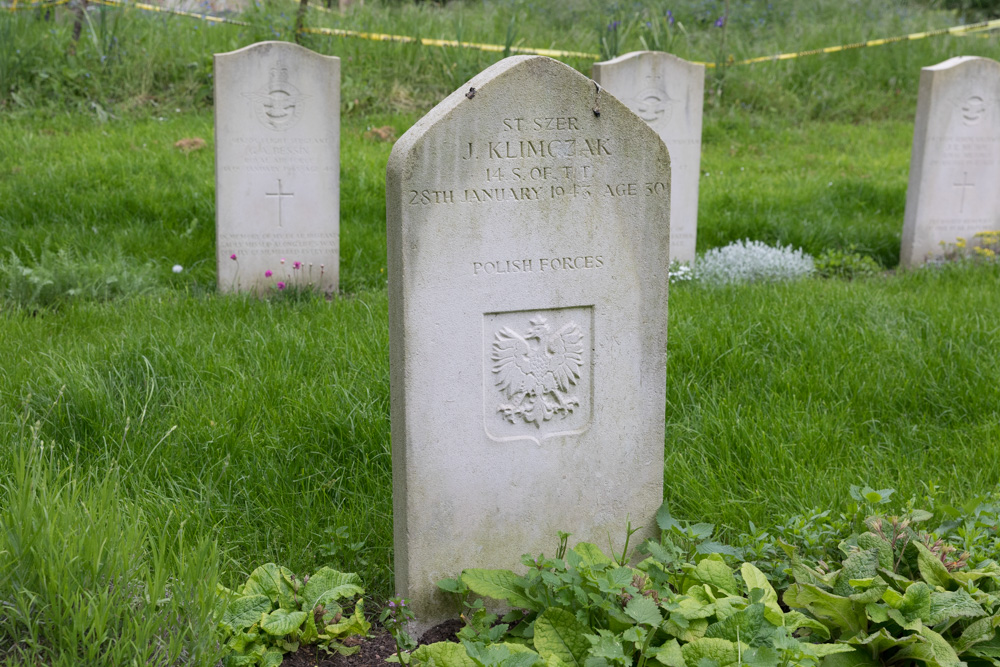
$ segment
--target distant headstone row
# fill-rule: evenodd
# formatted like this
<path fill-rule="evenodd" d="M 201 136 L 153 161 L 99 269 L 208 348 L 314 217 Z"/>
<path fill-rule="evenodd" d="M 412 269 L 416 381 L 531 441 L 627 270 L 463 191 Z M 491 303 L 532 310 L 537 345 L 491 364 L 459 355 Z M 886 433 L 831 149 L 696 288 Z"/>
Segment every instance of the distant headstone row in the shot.
<path fill-rule="evenodd" d="M 339 58 L 323 56 L 286 42 L 264 42 L 227 54 L 216 54 L 216 169 L 218 286 L 221 291 L 246 290 L 259 292 L 295 287 L 337 292 L 339 274 Z M 961 238 L 972 239 L 977 232 L 1000 229 L 1000 63 L 979 57 L 958 57 L 922 70 L 901 249 L 901 266 L 914 266 L 941 254 Z M 673 164 L 669 259 L 689 263 L 695 260 L 705 67 L 659 52 L 636 52 L 594 65 L 593 74 L 597 87 L 617 97 L 655 130 L 669 150 Z M 517 271 L 517 265 L 486 263 L 483 272 Z M 529 168 L 528 173 L 511 172 L 507 178 L 520 178 L 525 186 L 538 175 Z M 485 197 L 496 193 L 471 191 L 470 196 Z"/>

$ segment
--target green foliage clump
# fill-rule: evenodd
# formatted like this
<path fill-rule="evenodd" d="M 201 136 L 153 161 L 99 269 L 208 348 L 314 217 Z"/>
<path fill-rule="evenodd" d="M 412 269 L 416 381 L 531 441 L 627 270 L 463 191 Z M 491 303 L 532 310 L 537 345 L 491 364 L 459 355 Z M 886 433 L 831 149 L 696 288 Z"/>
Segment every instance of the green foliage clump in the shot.
<path fill-rule="evenodd" d="M 824 656 L 851 651 L 851 647 L 814 641 L 826 637 L 825 626 L 799 611 L 781 609 L 777 593 L 762 571 L 749 562 L 734 568 L 726 562 L 739 552 L 711 540 L 714 528 L 707 524 L 687 524 L 674 519 L 664 505 L 656 516 L 662 537 L 643 546 L 650 556 L 633 567 L 628 565 L 624 555 L 609 557 L 593 544 L 581 543 L 566 551 L 565 535 L 556 559 L 524 557 L 527 573 L 520 576 L 508 570 L 465 569 L 460 579 L 442 582 L 443 589 L 461 594 L 467 591 L 506 602 L 513 609 L 498 625 L 476 605 L 459 649 L 442 643 L 419 647 L 411 657 L 430 664 L 459 664 L 454 654 L 461 649 L 480 667 L 499 665 L 527 667 L 544 664 L 642 667 L 652 660 L 669 667 L 744 664 L 770 665 L 789 664 L 816 665 Z"/>
<path fill-rule="evenodd" d="M 989 661 L 995 656 L 996 627 L 1000 622 L 999 565 L 990 559 L 974 569 L 968 567 L 969 552 L 958 553 L 955 547 L 918 526 L 934 516 L 930 512 L 918 510 L 901 517 L 869 516 L 866 531 L 840 542 L 841 558 L 826 569 L 817 569 L 800 562 L 793 563 L 794 582 L 783 595 L 785 605 L 804 610 L 827 627 L 832 640 L 855 647 L 852 665 L 877 665 L 911 659 L 935 667 L 978 661 Z"/>
<path fill-rule="evenodd" d="M 859 277 L 871 276 L 880 273 L 883 269 L 876 259 L 870 256 L 857 252 L 856 246 L 852 245 L 844 249 L 827 249 L 817 256 L 814 263 L 817 274 L 825 278 L 834 278 L 853 279 Z"/>
<path fill-rule="evenodd" d="M 976 232 L 971 241 L 960 236 L 954 243 L 939 242 L 944 251 L 943 261 L 958 261 L 962 260 L 992 262 L 1000 261 L 1000 230 Z"/>
<path fill-rule="evenodd" d="M 7 258 L 0 256 L 0 298 L 24 308 L 50 307 L 73 300 L 105 301 L 125 296 L 136 295 L 151 291 L 154 285 L 151 263 L 138 268 L 121 259 L 110 263 L 91 258 L 80 257 L 66 248 L 54 252 L 45 247 L 38 256 L 29 249 L 24 251 L 27 261 L 12 249 L 8 249 Z"/>
<path fill-rule="evenodd" d="M 359 651 L 359 644 L 345 642 L 348 638 L 366 636 L 371 626 L 364 616 L 362 595 L 364 591 L 356 574 L 340 572 L 324 566 L 310 577 L 297 578 L 289 569 L 268 562 L 253 571 L 245 584 L 235 592 L 219 586 L 223 611 L 219 625 L 220 639 L 226 649 L 225 666 L 260 665 L 264 667 L 275 667 L 281 664 L 284 653 L 296 651 L 301 645 L 315 644 L 330 652 L 348 655 Z M 356 598 L 353 611 L 344 608 L 337 600 Z"/>
<path fill-rule="evenodd" d="M 609 557 L 593 544 L 581 543 L 568 550 L 564 533 L 555 558 L 524 556 L 525 575 L 506 570 L 467 569 L 458 579 L 440 581 L 439 586 L 463 600 L 465 627 L 458 634 L 461 645 L 441 643 L 417 648 L 408 661 L 442 666 L 521 667 L 568 664 L 589 667 L 645 667 L 651 660 L 669 667 L 698 667 L 815 665 L 869 667 L 902 662 L 938 667 L 993 663 L 1000 645 L 1000 564 L 987 558 L 970 567 L 974 555 L 955 546 L 947 535 L 959 528 L 988 527 L 996 539 L 996 506 L 982 503 L 944 512 L 953 517 L 934 532 L 921 528 L 939 514 L 914 508 L 912 499 L 901 516 L 883 514 L 894 490 L 851 486 L 855 515 L 830 519 L 828 514 L 815 512 L 789 521 L 769 538 L 761 534 L 740 539 L 751 548 L 745 551 L 713 540 L 714 526 L 676 520 L 663 504 L 656 516 L 660 539 L 647 541 L 640 550 L 649 557 L 630 567 L 624 553 Z M 468 603 L 469 593 L 505 602 L 512 610 L 499 620 L 480 599 Z M 785 569 L 740 560 L 747 556 L 773 559 L 776 553 Z M 973 538 L 986 549 L 996 542 Z"/>

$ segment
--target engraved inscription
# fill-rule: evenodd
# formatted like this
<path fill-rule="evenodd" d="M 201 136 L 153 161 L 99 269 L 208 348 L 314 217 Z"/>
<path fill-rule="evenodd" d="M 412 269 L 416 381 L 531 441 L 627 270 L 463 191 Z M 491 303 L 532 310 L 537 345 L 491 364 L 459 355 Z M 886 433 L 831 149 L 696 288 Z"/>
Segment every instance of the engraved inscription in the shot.
<path fill-rule="evenodd" d="M 499 137 L 471 137 L 457 143 L 458 159 L 466 161 L 468 177 L 459 188 L 447 189 L 437 182 L 406 191 L 406 202 L 410 206 L 524 206 L 551 201 L 593 200 L 625 197 L 667 197 L 668 183 L 660 181 L 648 182 L 637 179 L 622 183 L 626 177 L 618 170 L 613 172 L 605 167 L 620 157 L 620 148 L 612 137 L 596 136 L 595 130 L 582 129 L 577 117 L 500 118 Z"/>
<path fill-rule="evenodd" d="M 496 407 L 509 423 L 525 422 L 540 427 L 542 423 L 554 418 L 563 419 L 581 404 L 575 392 L 584 360 L 583 334 L 578 324 L 573 320 L 554 331 L 543 314 L 538 314 L 531 318 L 522 334 L 506 326 L 496 333 L 491 356 L 495 384 L 507 400 Z"/>
<path fill-rule="evenodd" d="M 297 123 L 301 116 L 302 103 L 306 98 L 297 88 L 288 81 L 288 70 L 280 63 L 270 71 L 269 82 L 256 91 L 244 94 L 251 101 L 256 117 L 261 124 L 270 129 L 281 131 L 289 129 Z"/>
<path fill-rule="evenodd" d="M 224 254 L 235 253 L 242 257 L 272 257 L 278 254 L 304 256 L 315 254 L 334 253 L 339 251 L 338 234 L 330 232 L 274 232 L 272 233 L 225 233 L 220 235 L 219 242 Z"/>
<path fill-rule="evenodd" d="M 328 138 L 312 137 L 290 137 L 285 135 L 266 137 L 235 137 L 230 140 L 230 162 L 220 165 L 221 171 L 226 173 L 269 174 L 278 174 L 290 176 L 298 176 L 304 174 L 330 173 L 335 171 L 335 163 L 330 154 L 330 142 Z"/>
<path fill-rule="evenodd" d="M 513 187 L 467 188 L 461 191 L 425 189 L 408 191 L 408 205 L 465 204 L 495 203 L 506 202 L 533 202 L 577 197 L 586 198 L 598 196 L 613 197 L 664 196 L 668 186 L 663 182 L 636 182 L 626 183 L 612 182 L 598 188 L 592 184 L 568 183 L 564 185 Z M 503 180 L 503 173 L 492 176 L 497 180 Z"/>
<path fill-rule="evenodd" d="M 604 257 L 600 255 L 577 255 L 571 256 L 478 261 L 471 262 L 473 275 L 496 275 L 520 273 L 541 273 L 557 271 L 602 269 L 605 265 Z"/>
<path fill-rule="evenodd" d="M 935 136 L 928 137 L 928 144 L 934 151 L 934 156 L 931 160 L 931 164 L 986 167 L 996 163 L 997 145 L 1000 141 L 1000 137 L 963 137 L 943 135 Z"/>

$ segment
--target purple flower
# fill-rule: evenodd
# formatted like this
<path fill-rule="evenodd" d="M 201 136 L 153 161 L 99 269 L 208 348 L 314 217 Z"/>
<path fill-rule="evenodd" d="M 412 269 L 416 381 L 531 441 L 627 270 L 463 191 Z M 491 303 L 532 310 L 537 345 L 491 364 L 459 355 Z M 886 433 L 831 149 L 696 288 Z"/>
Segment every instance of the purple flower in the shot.
<path fill-rule="evenodd" d="M 621 22 L 620 20 L 615 20 L 608 25 L 608 30 L 611 31 L 615 31 L 620 26 Z"/>
<path fill-rule="evenodd" d="M 266 270 L 265 273 L 265 277 L 271 277 L 273 274 L 271 270 Z"/>
<path fill-rule="evenodd" d="M 726 18 L 723 14 L 723 16 L 721 16 L 714 22 L 714 26 L 720 28 L 724 26 L 725 24 Z"/>
<path fill-rule="evenodd" d="M 293 265 L 293 269 L 297 269 L 301 268 L 301 264 L 302 265 L 300 261 L 295 261 Z"/>
<path fill-rule="evenodd" d="M 230 255 L 230 259 L 235 261 L 236 259 L 237 261 L 237 255 L 234 253 Z"/>
<path fill-rule="evenodd" d="M 396 607 L 396 605 L 394 601 L 390 600 L 388 604 L 388 605 L 391 609 L 395 609 Z"/>
<path fill-rule="evenodd" d="M 280 290 L 281 290 L 285 289 L 286 285 L 284 282 L 280 282 L 280 280 L 277 284 L 277 288 Z"/>
<path fill-rule="evenodd" d="M 671 10 L 667 10 L 666 15 L 667 20 L 669 25 L 674 25 L 675 21 L 675 19 L 673 15 Z"/>

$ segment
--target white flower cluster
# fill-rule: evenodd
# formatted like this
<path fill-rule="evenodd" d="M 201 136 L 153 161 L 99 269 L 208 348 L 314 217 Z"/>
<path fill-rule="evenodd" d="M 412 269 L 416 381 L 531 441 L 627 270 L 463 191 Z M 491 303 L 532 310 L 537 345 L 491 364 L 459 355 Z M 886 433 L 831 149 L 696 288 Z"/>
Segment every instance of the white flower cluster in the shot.
<path fill-rule="evenodd" d="M 694 272 L 692 268 L 689 264 L 683 264 L 675 259 L 676 260 L 671 260 L 668 272 L 669 276 L 669 282 L 672 283 L 690 281 L 694 276 Z"/>
<path fill-rule="evenodd" d="M 796 250 L 790 245 L 786 247 L 772 247 L 762 242 L 747 240 L 735 242 L 723 247 L 709 250 L 695 263 L 694 278 L 708 284 L 721 285 L 733 283 L 778 281 L 799 278 L 814 273 L 814 259 L 800 249 Z"/>

